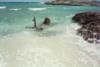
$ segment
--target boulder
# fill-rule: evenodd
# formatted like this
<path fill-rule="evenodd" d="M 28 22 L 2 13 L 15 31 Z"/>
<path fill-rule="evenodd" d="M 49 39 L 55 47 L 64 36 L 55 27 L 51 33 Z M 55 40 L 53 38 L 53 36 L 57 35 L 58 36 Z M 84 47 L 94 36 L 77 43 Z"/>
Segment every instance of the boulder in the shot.
<path fill-rule="evenodd" d="M 89 43 L 93 43 L 94 42 L 99 43 L 100 41 L 100 13 L 96 12 L 82 12 L 84 13 L 79 13 L 75 15 L 75 16 L 71 19 L 75 21 L 75 23 L 79 23 L 77 24 L 81 25 L 81 28 L 77 30 L 78 35 L 82 36 L 84 40 L 88 41 Z"/>
<path fill-rule="evenodd" d="M 79 13 L 75 15 L 72 19 L 73 21 L 81 25 L 85 25 L 93 21 L 100 21 L 100 12 L 81 12 L 83 13 Z"/>

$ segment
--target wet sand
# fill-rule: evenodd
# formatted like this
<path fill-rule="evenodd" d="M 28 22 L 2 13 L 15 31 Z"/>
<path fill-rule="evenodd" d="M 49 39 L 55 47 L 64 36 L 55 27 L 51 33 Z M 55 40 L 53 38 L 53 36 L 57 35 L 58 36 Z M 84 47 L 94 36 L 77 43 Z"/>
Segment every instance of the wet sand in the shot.
<path fill-rule="evenodd" d="M 1 52 L 0 56 L 1 60 L 0 61 L 1 67 L 100 67 L 99 62 L 92 57 L 88 54 L 82 49 L 77 45 L 78 39 L 79 41 L 78 37 L 72 37 L 75 35 L 71 35 L 72 31 L 67 32 L 68 30 L 66 31 L 66 35 L 56 36 L 52 36 L 48 37 L 44 36 L 40 37 L 36 36 L 33 36 L 32 33 L 26 32 L 13 35 L 12 38 L 10 35 L 8 38 L 0 40 L 1 41 L 0 44 L 0 52 Z"/>

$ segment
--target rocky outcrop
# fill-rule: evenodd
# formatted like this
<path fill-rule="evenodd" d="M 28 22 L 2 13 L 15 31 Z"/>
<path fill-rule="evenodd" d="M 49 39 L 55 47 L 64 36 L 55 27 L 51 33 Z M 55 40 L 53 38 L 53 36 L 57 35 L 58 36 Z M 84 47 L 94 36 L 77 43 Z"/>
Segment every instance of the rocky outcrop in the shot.
<path fill-rule="evenodd" d="M 81 25 L 85 25 L 93 21 L 99 21 L 100 19 L 100 13 L 98 12 L 82 12 L 84 13 L 79 13 L 75 15 L 72 19 L 73 20 L 77 23 Z"/>
<path fill-rule="evenodd" d="M 45 4 L 50 5 L 65 5 L 78 6 L 100 6 L 100 2 L 98 1 L 83 1 L 79 0 L 81 1 L 74 0 L 76 1 L 72 0 L 73 1 L 69 0 L 58 0 L 54 1 L 51 1 L 45 2 Z"/>
<path fill-rule="evenodd" d="M 91 43 L 95 42 L 98 43 L 100 42 L 100 12 L 82 12 L 84 13 L 79 13 L 75 15 L 72 19 L 73 21 L 74 19 L 74 22 L 79 24 L 80 26 L 81 24 L 81 28 L 79 29 L 78 30 L 78 35 L 81 35 L 84 39 L 85 40 Z"/>

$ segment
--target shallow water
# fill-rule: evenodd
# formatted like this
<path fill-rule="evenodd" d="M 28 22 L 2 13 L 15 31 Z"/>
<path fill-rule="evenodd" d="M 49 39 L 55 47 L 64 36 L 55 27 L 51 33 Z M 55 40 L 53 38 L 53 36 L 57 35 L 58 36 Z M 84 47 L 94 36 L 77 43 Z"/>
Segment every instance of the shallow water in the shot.
<path fill-rule="evenodd" d="M 78 6 L 56 6 L 40 4 L 28 3 L 0 3 L 1 8 L 0 9 L 0 60 L 0 67 L 100 67 L 100 45 L 98 44 L 90 44 L 84 41 L 81 37 L 76 35 L 76 32 L 79 27 L 77 24 L 72 23 L 71 19 L 74 14 L 79 12 L 95 10 L 98 11 L 100 10 L 100 7 L 96 7 Z M 32 19 L 35 15 L 39 26 L 41 23 L 46 16 L 50 17 L 51 21 L 52 21 L 51 26 L 46 29 L 45 29 L 42 31 L 38 31 L 31 29 L 25 28 L 27 27 L 31 27 L 32 25 Z"/>

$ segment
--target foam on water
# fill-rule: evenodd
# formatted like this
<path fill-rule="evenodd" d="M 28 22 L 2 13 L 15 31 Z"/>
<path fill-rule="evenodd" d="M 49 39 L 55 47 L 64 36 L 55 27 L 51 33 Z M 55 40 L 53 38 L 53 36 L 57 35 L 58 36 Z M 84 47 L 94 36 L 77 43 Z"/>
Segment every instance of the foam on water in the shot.
<path fill-rule="evenodd" d="M 48 9 L 46 8 L 28 8 L 29 10 L 34 11 L 40 11 Z"/>
<path fill-rule="evenodd" d="M 8 9 L 12 11 L 18 11 L 22 9 L 20 8 L 11 8 L 13 9 Z"/>
<path fill-rule="evenodd" d="M 86 42 L 81 36 L 73 35 L 71 36 L 76 38 L 73 42 L 77 45 L 82 49 L 83 49 L 84 52 L 88 55 L 99 64 L 100 64 L 100 44 L 92 43 L 94 44 Z M 77 29 L 73 31 L 75 32 L 70 31 L 72 32 L 70 33 L 69 34 L 73 33 L 72 34 L 76 32 L 77 34 L 77 30 L 78 28 L 79 30 L 80 26 L 76 25 L 76 27 L 72 25 L 72 27 L 70 28 L 68 28 L 68 30 Z M 75 25 L 75 24 L 74 23 L 74 25 Z"/>
<path fill-rule="evenodd" d="M 76 35 L 76 31 L 79 26 L 74 24 L 70 24 L 72 25 L 66 26 L 66 30 L 65 33 L 59 34 L 61 35 L 51 36 L 39 36 L 30 30 L 26 30 L 22 32 L 15 34 L 12 36 L 8 36 L 7 38 L 0 40 L 1 42 L 0 41 L 0 46 L 2 46 L 6 48 L 3 52 L 8 51 L 7 55 L 11 55 L 8 57 L 9 59 L 7 63 L 9 63 L 7 67 L 100 67 L 99 61 L 100 58 L 96 56 L 100 56 L 99 53 L 100 55 L 99 51 L 97 51 L 95 52 L 99 54 L 98 55 L 94 53 L 96 55 L 94 58 L 91 54 L 91 53 L 86 50 L 85 52 L 84 50 L 86 49 L 83 49 L 88 47 L 88 49 L 92 50 L 96 50 L 93 48 L 89 48 L 90 46 L 83 47 L 85 48 L 82 47 L 86 45 L 84 45 L 84 40 L 82 40 L 82 38 Z M 50 28 L 52 29 L 47 29 L 51 32 L 56 29 L 54 28 Z M 34 31 L 37 33 L 39 32 Z M 42 32 L 38 33 L 41 34 L 41 33 Z M 47 32 L 49 31 L 44 31 Z M 42 34 L 44 34 L 43 32 Z M 98 58 L 98 60 L 96 59 Z M 79 46 L 80 45 L 82 46 Z M 6 54 L 5 55 L 6 57 Z"/>
<path fill-rule="evenodd" d="M 75 13 L 88 10 L 88 9 L 93 10 L 93 8 L 88 7 L 84 7 L 80 6 L 79 7 L 69 6 L 49 6 L 37 4 L 38 5 L 31 3 L 33 4 L 29 3 L 27 6 L 26 3 L 13 3 L 15 4 L 8 3 L 10 4 L 6 6 L 8 7 L 12 7 L 14 11 L 10 11 L 6 10 L 4 11 L 0 11 L 0 34 L 0 66 L 3 67 L 100 67 L 100 45 L 98 44 L 90 44 L 85 41 L 84 41 L 82 37 L 77 35 L 76 34 L 77 29 L 81 27 L 75 24 L 72 24 L 72 21 L 70 20 L 74 14 Z M 37 22 L 38 22 L 45 18 L 43 17 L 49 16 L 52 21 L 51 26 L 46 29 L 42 30 L 44 31 L 39 31 L 31 29 L 22 29 L 27 26 L 31 26 L 33 16 L 36 16 L 37 18 Z M 18 12 L 16 11 L 17 9 L 15 8 L 20 8 L 22 9 Z M 94 9 L 98 9 L 99 8 L 94 8 Z M 38 12 L 39 10 L 41 12 Z M 29 10 L 24 10 L 27 9 Z M 13 8 L 12 6 L 13 4 Z M 31 13 L 30 11 L 31 9 Z M 37 12 L 35 12 L 36 10 Z M 77 9 L 78 8 L 80 9 Z M 49 10 L 46 10 L 47 9 Z M 46 11 L 43 11 L 44 10 Z"/>
<path fill-rule="evenodd" d="M 0 6 L 0 9 L 6 9 L 8 7 L 4 6 Z"/>
<path fill-rule="evenodd" d="M 7 55 L 9 55 L 7 50 L 5 50 L 7 49 L 2 46 L 0 46 L 0 67 L 7 67 L 8 61 L 9 56 Z"/>

